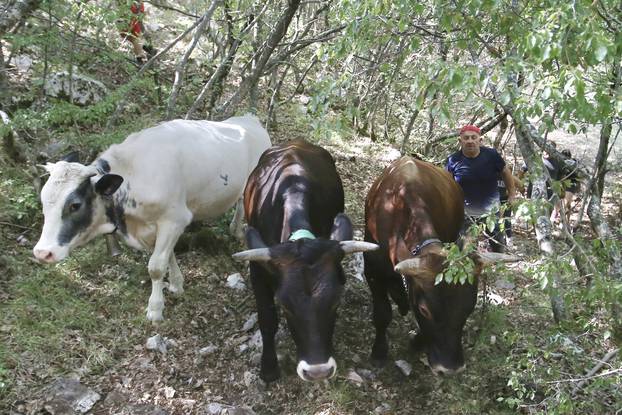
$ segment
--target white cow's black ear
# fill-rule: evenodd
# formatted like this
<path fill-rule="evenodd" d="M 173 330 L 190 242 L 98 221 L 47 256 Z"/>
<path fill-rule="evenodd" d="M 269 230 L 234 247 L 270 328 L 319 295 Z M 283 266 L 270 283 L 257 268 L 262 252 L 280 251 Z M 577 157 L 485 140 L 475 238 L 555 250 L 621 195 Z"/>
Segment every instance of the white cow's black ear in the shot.
<path fill-rule="evenodd" d="M 352 224 L 349 218 L 343 213 L 340 213 L 335 217 L 330 237 L 331 240 L 340 241 L 353 240 L 353 231 Z"/>
<path fill-rule="evenodd" d="M 267 247 L 258 231 L 254 228 L 249 226 L 246 230 L 246 234 L 245 234 L 247 245 L 250 249 L 254 249 L 265 248 Z"/>
<path fill-rule="evenodd" d="M 121 176 L 114 174 L 105 174 L 96 182 L 95 187 L 95 191 L 99 194 L 105 196 L 109 196 L 113 194 L 119 188 L 123 181 L 123 179 Z"/>

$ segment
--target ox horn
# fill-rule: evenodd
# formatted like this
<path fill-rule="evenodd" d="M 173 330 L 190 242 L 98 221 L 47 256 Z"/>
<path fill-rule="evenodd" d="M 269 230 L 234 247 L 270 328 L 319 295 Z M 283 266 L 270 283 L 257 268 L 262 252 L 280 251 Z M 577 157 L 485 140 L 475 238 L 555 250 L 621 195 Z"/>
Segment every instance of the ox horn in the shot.
<path fill-rule="evenodd" d="M 404 274 L 410 271 L 415 271 L 421 268 L 422 264 L 421 258 L 412 258 L 401 261 L 393 268 L 397 273 Z"/>
<path fill-rule="evenodd" d="M 375 250 L 379 248 L 379 245 L 372 243 L 368 242 L 349 240 L 351 241 L 341 241 L 340 244 L 341 249 L 343 250 L 345 254 L 349 254 L 357 252 L 363 252 Z"/>
<path fill-rule="evenodd" d="M 252 249 L 239 252 L 232 255 L 233 259 L 240 261 L 260 261 L 265 262 L 270 260 L 271 256 L 268 248 L 255 248 L 257 249 Z"/>
<path fill-rule="evenodd" d="M 500 262 L 508 263 L 509 262 L 516 262 L 520 260 L 519 257 L 502 253 L 486 252 L 476 253 L 476 258 L 478 258 L 482 264 L 490 264 Z"/>

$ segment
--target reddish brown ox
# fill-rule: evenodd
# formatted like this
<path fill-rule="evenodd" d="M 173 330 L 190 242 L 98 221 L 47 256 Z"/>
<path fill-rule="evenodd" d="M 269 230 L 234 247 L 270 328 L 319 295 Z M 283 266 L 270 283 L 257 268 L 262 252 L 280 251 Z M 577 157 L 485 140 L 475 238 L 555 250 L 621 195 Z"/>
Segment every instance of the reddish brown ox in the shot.
<path fill-rule="evenodd" d="M 342 213 L 344 206 L 343 188 L 332 157 L 325 149 L 303 141 L 294 141 L 287 144 L 275 146 L 265 151 L 248 180 L 244 195 L 246 219 L 249 225 L 246 236 L 250 250 L 235 254 L 233 258 L 252 261 L 250 265 L 251 280 L 257 304 L 259 324 L 263 342 L 260 375 L 265 381 L 275 380 L 279 374 L 274 338 L 278 327 L 278 319 L 275 298 L 283 311 L 296 346 L 298 359 L 297 372 L 303 380 L 319 380 L 334 376 L 337 364 L 332 356 L 332 339 L 338 306 L 345 282 L 345 277 L 340 263 L 345 254 L 379 248 L 374 244 L 352 241 L 352 226 L 347 216 Z"/>
<path fill-rule="evenodd" d="M 367 196 L 365 208 L 366 220 L 365 240 L 381 245 L 379 250 L 365 253 L 365 275 L 372 294 L 373 308 L 373 320 L 376 330 L 376 337 L 372 349 L 372 360 L 377 364 L 384 364 L 388 355 L 388 343 L 386 331 L 392 317 L 389 295 L 395 301 L 401 314 L 406 315 L 410 307 L 414 312 L 421 330 L 411 344 L 417 349 L 425 350 L 429 364 L 434 372 L 452 373 L 463 369 L 464 361 L 461 340 L 463 327 L 476 302 L 477 277 L 474 284 L 449 284 L 445 282 L 435 285 L 435 276 L 443 271 L 446 257 L 442 251 L 442 242 L 457 241 L 464 217 L 463 196 L 461 188 L 447 172 L 429 163 L 409 157 L 404 157 L 389 165 L 372 186 Z M 482 264 L 500 256 L 477 254 L 473 256 L 478 274 Z"/>

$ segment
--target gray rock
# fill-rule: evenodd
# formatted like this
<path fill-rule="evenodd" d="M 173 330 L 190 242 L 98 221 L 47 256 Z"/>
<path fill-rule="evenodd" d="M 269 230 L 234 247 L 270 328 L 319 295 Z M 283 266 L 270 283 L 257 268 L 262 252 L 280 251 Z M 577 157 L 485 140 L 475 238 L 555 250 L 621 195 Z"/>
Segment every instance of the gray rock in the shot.
<path fill-rule="evenodd" d="M 515 289 L 516 285 L 511 282 L 507 280 L 501 279 L 495 281 L 494 286 L 495 288 L 502 289 L 511 290 Z"/>
<path fill-rule="evenodd" d="M 93 390 L 83 385 L 78 381 L 74 379 L 58 379 L 47 388 L 46 395 L 42 403 L 43 408 L 52 415 L 73 415 L 77 413 L 82 414 L 87 412 L 101 399 L 101 395 Z"/>
<path fill-rule="evenodd" d="M 165 354 L 167 353 L 167 345 L 165 339 L 159 334 L 157 334 L 147 339 L 146 344 L 146 348 L 149 350 L 159 351 L 160 353 Z"/>
<path fill-rule="evenodd" d="M 382 403 L 381 405 L 375 408 L 374 413 L 377 414 L 386 414 L 391 413 L 391 406 L 387 403 Z"/>
<path fill-rule="evenodd" d="M 412 366 L 407 362 L 403 360 L 399 360 L 395 361 L 395 364 L 400 370 L 404 375 L 408 377 L 412 372 Z"/>
<path fill-rule="evenodd" d="M 358 368 L 357 370 L 357 374 L 358 373 L 363 377 L 370 380 L 374 380 L 376 377 L 376 376 L 373 371 L 366 369 L 362 368 Z"/>
<path fill-rule="evenodd" d="M 61 71 L 49 75 L 44 84 L 44 90 L 47 96 L 66 99 L 76 104 L 84 106 L 94 104 L 101 101 L 108 93 L 107 88 L 101 82 L 81 74 L 75 73 L 70 75 L 68 71 Z"/>
<path fill-rule="evenodd" d="M 242 331 L 248 331 L 254 327 L 258 320 L 258 313 L 252 313 L 244 324 L 242 328 Z"/>
<path fill-rule="evenodd" d="M 257 350 L 262 348 L 262 339 L 260 330 L 258 329 L 253 335 L 248 342 L 248 346 L 252 349 L 253 349 Z"/>
<path fill-rule="evenodd" d="M 206 355 L 214 353 L 217 349 L 217 347 L 211 344 L 207 346 L 200 349 L 198 352 L 201 356 L 206 356 Z"/>
<path fill-rule="evenodd" d="M 351 369 L 348 373 L 346 377 L 349 380 L 359 385 L 363 383 L 363 379 L 355 370 Z"/>
<path fill-rule="evenodd" d="M 11 62 L 21 74 L 29 71 L 33 65 L 33 59 L 29 55 L 25 55 L 21 54 L 23 55 L 19 55 L 12 57 Z"/>
<path fill-rule="evenodd" d="M 207 405 L 205 413 L 207 415 L 220 415 L 224 407 L 223 405 L 219 403 L 214 402 Z"/>
<path fill-rule="evenodd" d="M 228 287 L 238 290 L 243 290 L 247 287 L 246 286 L 240 273 L 234 273 L 236 274 L 229 275 L 227 278 L 227 283 L 226 283 Z"/>
<path fill-rule="evenodd" d="M 229 407 L 231 408 L 226 408 L 222 413 L 222 415 L 255 415 L 255 413 L 251 408 L 247 407 Z"/>

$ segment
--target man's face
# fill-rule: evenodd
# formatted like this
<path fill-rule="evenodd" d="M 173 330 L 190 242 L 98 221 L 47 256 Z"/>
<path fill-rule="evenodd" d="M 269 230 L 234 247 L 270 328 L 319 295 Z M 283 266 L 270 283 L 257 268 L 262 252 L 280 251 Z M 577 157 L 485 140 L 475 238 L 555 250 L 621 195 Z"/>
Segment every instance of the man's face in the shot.
<path fill-rule="evenodd" d="M 460 135 L 459 140 L 462 152 L 467 156 L 474 157 L 479 154 L 479 148 L 481 144 L 481 137 L 478 133 L 471 131 L 466 131 Z"/>

